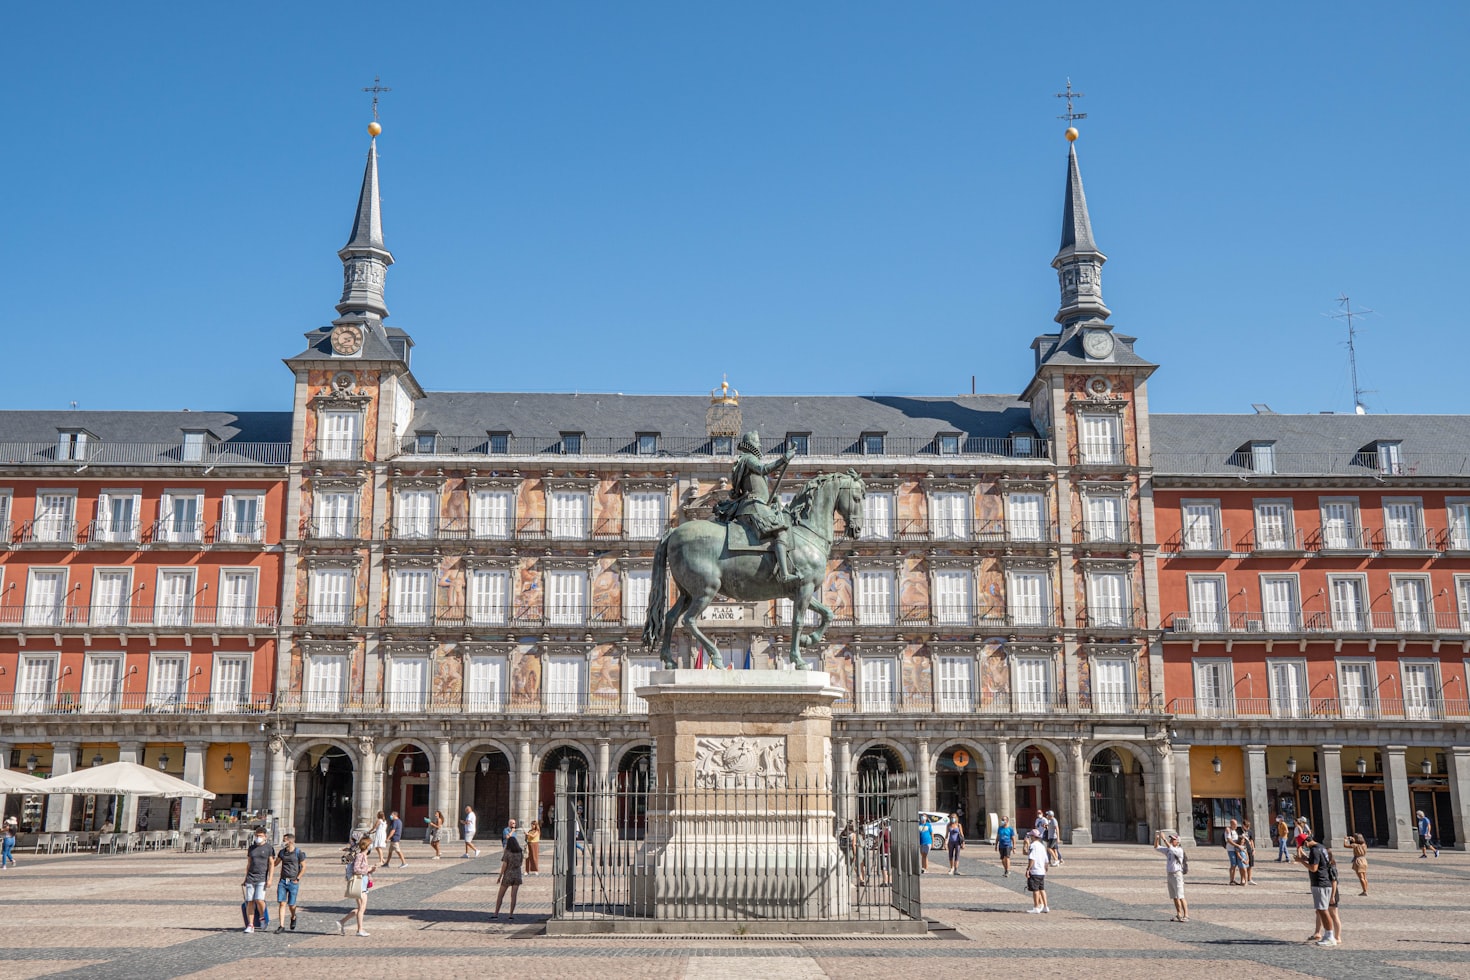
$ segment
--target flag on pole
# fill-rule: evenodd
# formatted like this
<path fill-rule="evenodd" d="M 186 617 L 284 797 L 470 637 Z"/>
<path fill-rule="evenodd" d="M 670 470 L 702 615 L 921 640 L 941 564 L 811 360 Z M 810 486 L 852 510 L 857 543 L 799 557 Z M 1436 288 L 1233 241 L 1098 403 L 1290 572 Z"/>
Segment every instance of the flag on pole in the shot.
<path fill-rule="evenodd" d="M 693 669 L 704 669 L 704 652 L 701 644 L 696 646 L 696 654 L 693 663 Z"/>
<path fill-rule="evenodd" d="M 752 670 L 752 651 L 748 646 L 745 657 L 744 670 Z"/>

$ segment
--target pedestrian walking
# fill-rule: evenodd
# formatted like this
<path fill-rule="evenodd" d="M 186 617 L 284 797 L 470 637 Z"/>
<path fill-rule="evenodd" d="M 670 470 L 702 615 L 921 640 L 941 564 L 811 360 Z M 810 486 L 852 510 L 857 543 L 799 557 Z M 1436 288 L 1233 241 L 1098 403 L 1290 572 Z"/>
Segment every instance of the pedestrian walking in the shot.
<path fill-rule="evenodd" d="M 539 820 L 533 820 L 525 835 L 525 870 L 527 874 L 539 876 L 539 845 L 541 838 L 541 829 Z"/>
<path fill-rule="evenodd" d="M 499 883 L 495 910 L 490 919 L 498 919 L 505 894 L 508 888 L 511 896 L 507 921 L 513 921 L 519 888 L 523 881 L 522 865 L 524 853 L 519 840 L 512 834 L 506 838 L 500 870 L 497 879 Z"/>
<path fill-rule="evenodd" d="M 263 920 L 266 914 L 266 889 L 272 864 L 273 853 L 263 828 L 257 828 L 252 842 L 248 849 L 243 885 L 247 922 L 243 931 L 250 934 L 256 931 L 252 916 L 258 916 Z"/>
<path fill-rule="evenodd" d="M 461 838 L 464 845 L 464 850 L 462 857 L 470 857 L 472 850 L 475 857 L 479 857 L 479 850 L 473 843 L 477 828 L 477 818 L 472 806 L 467 804 L 464 809 L 464 814 L 460 822 Z"/>
<path fill-rule="evenodd" d="M 1253 874 L 1253 869 L 1255 861 L 1255 845 L 1254 838 L 1249 821 L 1244 821 L 1239 832 L 1237 849 L 1240 855 L 1242 883 L 1246 885 L 1254 885 Z"/>
<path fill-rule="evenodd" d="M 1028 834 L 1027 845 L 1028 856 L 1027 879 L 1027 888 L 1033 898 L 1033 907 L 1027 912 L 1035 914 L 1050 912 L 1045 889 L 1045 885 L 1049 853 L 1044 841 L 1033 830 Z"/>
<path fill-rule="evenodd" d="M 1309 824 L 1305 817 L 1298 817 L 1294 824 L 1292 838 L 1293 846 L 1299 849 L 1312 839 L 1313 835 Z"/>
<path fill-rule="evenodd" d="M 427 842 L 434 852 L 431 860 L 437 860 L 442 857 L 441 848 L 443 830 L 445 823 L 445 818 L 441 810 L 435 810 L 432 818 L 428 823 Z"/>
<path fill-rule="evenodd" d="M 1367 847 L 1364 837 L 1360 832 L 1345 838 L 1344 846 L 1351 849 L 1353 856 L 1351 862 L 1351 867 L 1359 879 L 1361 888 L 1360 896 L 1368 896 L 1367 868 L 1368 868 Z"/>
<path fill-rule="evenodd" d="M 502 847 L 504 848 L 508 839 L 515 836 L 517 829 L 517 820 L 513 817 L 509 819 L 507 826 L 503 828 L 501 836 L 502 840 Z"/>
<path fill-rule="evenodd" d="M 1307 869 L 1316 920 L 1314 932 L 1307 940 L 1322 946 L 1335 946 L 1339 944 L 1334 932 L 1334 927 L 1330 905 L 1333 893 L 1334 871 L 1327 850 L 1314 839 L 1310 838 L 1297 847 L 1296 860 Z"/>
<path fill-rule="evenodd" d="M 891 826 L 889 820 L 885 817 L 880 828 L 876 843 L 879 850 L 879 861 L 883 877 L 883 885 L 891 885 Z"/>
<path fill-rule="evenodd" d="M 946 829 L 946 844 L 949 860 L 949 875 L 959 875 L 959 854 L 964 846 L 964 836 L 962 827 L 956 814 L 951 813 Z"/>
<path fill-rule="evenodd" d="M 838 838 L 839 847 L 844 859 L 848 864 L 850 870 L 857 870 L 858 845 L 855 824 L 853 820 L 849 819 L 844 827 L 840 832 Z M 859 869 L 859 885 L 863 884 L 862 875 Z"/>
<path fill-rule="evenodd" d="M 0 871 L 16 865 L 13 855 L 17 837 L 16 832 L 16 825 L 10 820 L 6 820 L 3 829 L 3 838 L 0 838 Z"/>
<path fill-rule="evenodd" d="M 371 846 L 377 853 L 379 866 L 386 866 L 387 862 L 386 857 L 388 830 L 387 820 L 383 811 L 378 811 L 374 824 L 371 830 Z"/>
<path fill-rule="evenodd" d="M 1277 863 L 1287 862 L 1291 861 L 1289 852 L 1290 840 L 1290 828 L 1286 821 L 1284 814 L 1278 814 L 1275 827 L 1276 842 L 1278 847 Z"/>
<path fill-rule="evenodd" d="M 391 812 L 387 829 L 388 849 L 387 858 L 384 864 L 385 869 L 390 864 L 396 851 L 399 859 L 399 868 L 406 867 L 406 858 L 402 846 L 403 823 L 397 810 Z"/>
<path fill-rule="evenodd" d="M 1047 810 L 1045 815 L 1046 819 L 1045 841 L 1053 864 L 1060 865 L 1065 863 L 1060 853 L 1060 826 L 1053 810 Z"/>
<path fill-rule="evenodd" d="M 929 852 L 933 844 L 933 832 L 930 824 L 927 819 L 920 821 L 919 830 L 920 874 L 927 873 Z"/>
<path fill-rule="evenodd" d="M 1416 810 L 1416 822 L 1422 859 L 1427 857 L 1426 851 L 1432 849 L 1436 858 L 1440 857 L 1439 848 L 1434 839 L 1432 823 L 1422 810 Z"/>
<path fill-rule="evenodd" d="M 305 867 L 306 856 L 296 844 L 294 833 L 285 833 L 282 840 L 282 846 L 272 862 L 278 876 L 277 894 L 278 908 L 278 919 L 277 934 L 286 931 L 285 910 L 290 909 L 289 929 L 296 931 L 299 899 L 299 883 Z"/>
<path fill-rule="evenodd" d="M 1171 921 L 1189 922 L 1188 907 L 1185 895 L 1185 877 L 1187 869 L 1187 860 L 1178 835 L 1171 833 L 1166 838 L 1161 831 L 1155 834 L 1155 849 L 1164 855 L 1166 863 L 1166 881 L 1168 894 L 1174 905 L 1175 913 Z"/>
<path fill-rule="evenodd" d="M 377 869 L 378 865 L 372 862 L 368 852 L 372 849 L 371 837 L 363 836 L 358 841 L 347 870 L 347 885 L 345 897 L 355 902 L 355 909 L 336 922 L 339 935 L 344 935 L 345 926 L 355 918 L 357 927 L 356 936 L 366 938 L 370 935 L 364 929 L 364 921 L 371 884 L 371 873 Z"/>
<path fill-rule="evenodd" d="M 1223 835 L 1223 845 L 1229 864 L 1229 885 L 1239 884 L 1244 885 L 1243 865 L 1239 845 L 1239 829 L 1238 822 L 1232 818 L 1228 823 Z"/>
<path fill-rule="evenodd" d="M 997 831 L 995 845 L 999 855 L 1004 877 L 1010 877 L 1010 864 L 1015 838 L 1015 832 L 1009 821 L 1009 817 L 1001 817 Z"/>

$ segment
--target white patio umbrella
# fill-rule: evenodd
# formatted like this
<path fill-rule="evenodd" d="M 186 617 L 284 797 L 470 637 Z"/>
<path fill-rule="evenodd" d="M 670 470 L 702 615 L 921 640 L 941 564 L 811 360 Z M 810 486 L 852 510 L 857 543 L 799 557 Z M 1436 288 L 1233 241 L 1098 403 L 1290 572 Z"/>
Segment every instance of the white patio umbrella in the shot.
<path fill-rule="evenodd" d="M 0 769 L 0 794 L 15 793 L 37 792 L 37 787 L 44 783 L 44 779 L 24 771 L 8 769 Z"/>
<path fill-rule="evenodd" d="M 69 794 L 92 795 L 126 795 L 165 798 L 193 798 L 214 799 L 215 794 L 186 781 L 135 763 L 122 761 L 83 769 L 45 780 L 39 780 L 29 791 L 52 795 Z"/>

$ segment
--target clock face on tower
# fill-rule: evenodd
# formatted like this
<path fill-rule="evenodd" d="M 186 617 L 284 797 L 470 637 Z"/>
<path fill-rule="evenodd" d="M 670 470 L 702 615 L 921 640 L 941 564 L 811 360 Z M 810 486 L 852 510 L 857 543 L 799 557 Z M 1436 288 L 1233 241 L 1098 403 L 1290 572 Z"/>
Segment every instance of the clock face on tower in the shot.
<path fill-rule="evenodd" d="M 333 351 L 339 355 L 350 355 L 358 353 L 362 349 L 363 337 L 362 328 L 354 324 L 340 324 L 331 331 L 330 338 Z"/>
<path fill-rule="evenodd" d="M 1114 342 L 1110 333 L 1105 330 L 1089 330 L 1084 333 L 1082 343 L 1085 353 L 1090 357 L 1096 359 L 1102 359 L 1111 355 L 1114 347 Z"/>

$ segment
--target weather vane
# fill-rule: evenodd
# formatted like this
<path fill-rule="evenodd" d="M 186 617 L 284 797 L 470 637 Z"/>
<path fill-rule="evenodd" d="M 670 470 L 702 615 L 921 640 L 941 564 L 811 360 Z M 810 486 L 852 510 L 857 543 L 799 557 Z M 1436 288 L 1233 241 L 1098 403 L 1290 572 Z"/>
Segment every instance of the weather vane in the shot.
<path fill-rule="evenodd" d="M 1062 93 L 1056 93 L 1054 97 L 1066 99 L 1066 114 L 1056 117 L 1067 122 L 1069 127 L 1077 120 L 1086 118 L 1086 113 L 1073 112 L 1073 99 L 1085 97 L 1084 93 L 1073 91 L 1069 76 L 1066 81 L 1066 90 Z"/>
<path fill-rule="evenodd" d="M 374 85 L 370 87 L 364 87 L 362 91 L 373 94 L 372 104 L 373 118 L 374 122 L 378 122 L 378 104 L 380 94 L 393 91 L 390 87 L 385 87 L 380 84 L 380 76 L 375 76 L 374 81 Z"/>

